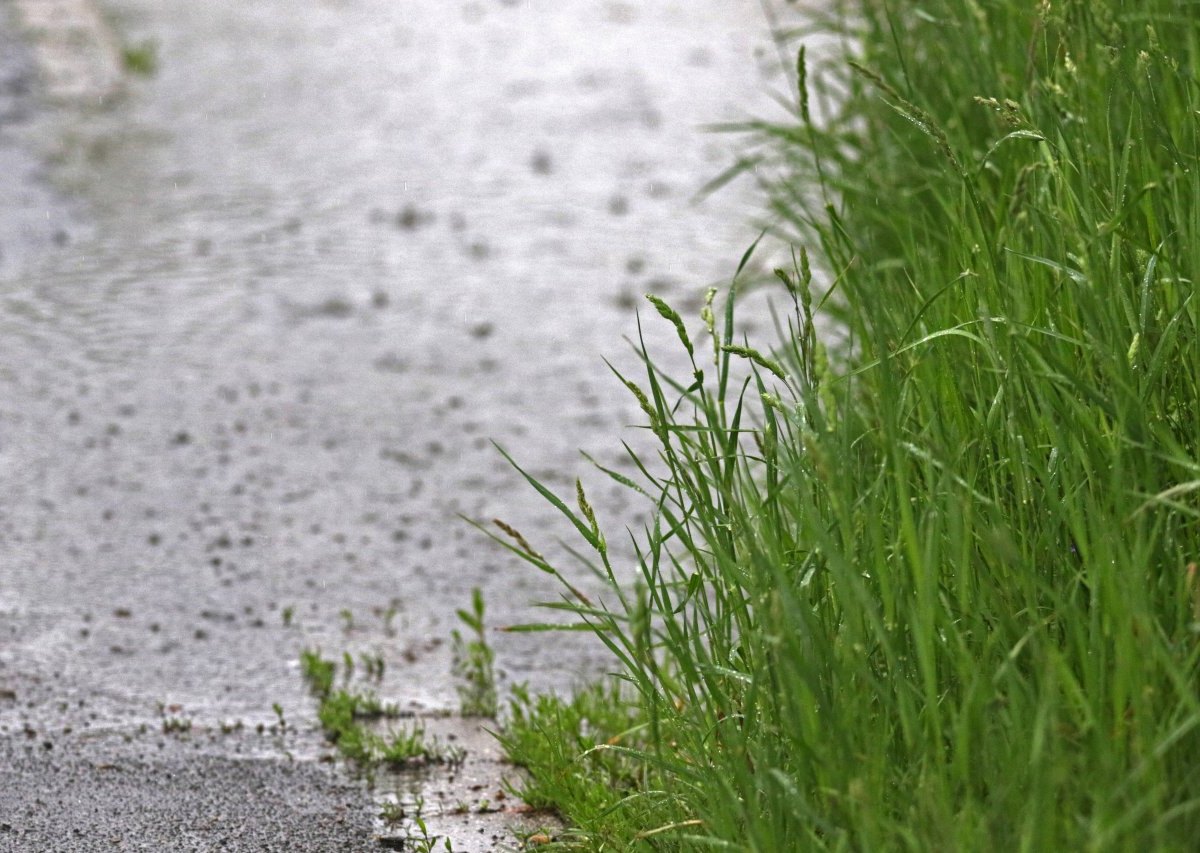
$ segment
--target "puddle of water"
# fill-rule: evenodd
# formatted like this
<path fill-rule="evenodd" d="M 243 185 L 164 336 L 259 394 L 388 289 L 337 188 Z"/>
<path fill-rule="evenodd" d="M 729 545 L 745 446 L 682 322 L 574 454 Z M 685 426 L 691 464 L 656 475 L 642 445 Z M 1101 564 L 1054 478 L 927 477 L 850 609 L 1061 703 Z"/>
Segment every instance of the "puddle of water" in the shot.
<path fill-rule="evenodd" d="M 72 233 L 87 234 L 87 228 L 76 206 L 46 185 L 44 165 L 20 143 L 21 134 L 36 114 L 37 77 L 32 52 L 17 37 L 12 11 L 6 3 L 0 7 L 0 212 L 0 280 L 16 275 L 39 256 L 64 246 Z"/>
<path fill-rule="evenodd" d="M 550 836 L 562 829 L 554 816 L 527 808 L 512 795 L 509 783 L 519 783 L 519 770 L 503 760 L 502 753 L 488 729 L 495 724 L 452 717 L 431 717 L 420 721 L 427 735 L 464 752 L 462 763 L 405 771 L 379 771 L 372 776 L 371 785 L 378 810 L 375 822 L 376 834 L 385 848 L 410 849 L 415 840 L 451 839 L 455 850 L 469 851 L 514 848 L 518 836 L 540 833 Z"/>
<path fill-rule="evenodd" d="M 635 365 L 618 341 L 635 330 L 629 306 L 648 287 L 693 307 L 704 286 L 727 275 L 751 235 L 743 223 L 753 197 L 736 186 L 699 208 L 688 199 L 728 158 L 731 141 L 701 136 L 698 124 L 742 115 L 766 100 L 752 52 L 767 38 L 753 1 L 642 8 L 614 3 L 323 2 L 297 13 L 292 3 L 115 1 L 108 4 L 125 39 L 157 43 L 161 71 L 107 111 L 49 116 L 38 133 L 60 185 L 87 201 L 96 234 L 76 234 L 32 272 L 3 284 L 4 471 L 15 492 L 0 521 L 13 593 L 77 620 L 90 612 L 111 648 L 145 649 L 135 623 L 173 627 L 170 640 L 151 639 L 165 657 L 132 681 L 150 692 L 167 674 L 194 673 L 194 693 L 224 670 L 235 694 L 257 687 L 266 664 L 231 653 L 229 637 L 249 629 L 274 637 L 268 658 L 296 640 L 274 629 L 284 605 L 314 610 L 310 623 L 330 624 L 344 607 L 361 613 L 397 597 L 408 609 L 407 643 L 440 632 L 473 583 L 492 591 L 500 619 L 510 622 L 537 593 L 538 580 L 507 563 L 456 520 L 456 513 L 508 519 L 534 531 L 550 519 L 488 444 L 498 439 L 558 485 L 570 485 L 579 446 L 612 448 L 622 426 L 638 418 L 599 356 Z M 100 678 L 130 669 L 103 653 L 85 668 Z M 628 511 L 624 497 L 606 490 L 594 502 L 612 511 Z M 134 601 L 141 619 L 101 619 Z M 236 619 L 209 626 L 204 610 L 228 611 Z M 189 655 L 201 636 L 217 654 Z"/>

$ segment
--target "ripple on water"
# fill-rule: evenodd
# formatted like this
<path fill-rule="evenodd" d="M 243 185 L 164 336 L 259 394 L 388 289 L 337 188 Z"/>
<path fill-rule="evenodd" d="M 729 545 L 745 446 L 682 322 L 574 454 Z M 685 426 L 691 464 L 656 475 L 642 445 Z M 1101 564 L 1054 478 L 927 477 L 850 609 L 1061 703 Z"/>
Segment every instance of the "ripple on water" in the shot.
<path fill-rule="evenodd" d="M 19 647 L 48 650 L 27 664 L 38 672 L 64 660 L 62 678 L 80 685 L 121 684 L 115 704 L 137 709 L 169 688 L 198 703 L 247 708 L 267 694 L 306 700 L 284 662 L 306 640 L 341 645 L 340 610 L 365 614 L 393 595 L 408 603 L 407 622 L 394 638 L 365 616 L 352 642 L 378 642 L 396 653 L 421 637 L 441 635 L 472 584 L 486 587 L 498 621 L 513 621 L 552 590 L 466 533 L 455 513 L 505 518 L 551 544 L 562 528 L 490 446 L 493 437 L 558 489 L 573 490 L 581 445 L 616 465 L 617 426 L 638 422 L 637 410 L 600 359 L 638 370 L 621 337 L 638 334 L 633 311 L 650 288 L 694 310 L 705 286 L 728 275 L 753 234 L 741 224 L 749 189 L 735 186 L 700 206 L 688 200 L 720 167 L 695 128 L 768 103 L 749 55 L 766 37 L 755 0 L 667 4 L 361 0 L 297 6 L 292 0 L 109 0 L 129 39 L 158 43 L 161 70 L 104 111 L 43 116 L 26 134 L 53 162 L 53 181 L 86 204 L 91 220 L 15 274 L 0 265 L 0 459 L 8 493 L 0 514 L 0 590 L 61 626 L 50 643 L 31 627 Z M 403 664 L 406 691 L 429 703 L 454 701 L 440 647 Z M 578 669 L 514 640 L 521 675 L 568 683 Z M 630 497 L 596 486 L 597 512 L 622 524 Z M 645 323 L 649 343 L 675 353 L 674 329 Z M 269 615 L 290 602 L 302 627 L 286 629 Z M 96 613 L 82 639 L 77 616 Z"/>

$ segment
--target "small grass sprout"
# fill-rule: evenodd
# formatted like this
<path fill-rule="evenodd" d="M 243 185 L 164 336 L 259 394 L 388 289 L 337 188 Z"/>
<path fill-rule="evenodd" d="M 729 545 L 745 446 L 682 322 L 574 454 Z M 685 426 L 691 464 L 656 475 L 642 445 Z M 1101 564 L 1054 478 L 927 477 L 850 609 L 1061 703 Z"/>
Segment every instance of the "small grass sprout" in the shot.
<path fill-rule="evenodd" d="M 460 711 L 464 716 L 495 717 L 498 703 L 494 665 L 494 652 L 487 640 L 485 624 L 485 604 L 482 592 L 479 588 L 473 588 L 470 610 L 459 609 L 457 613 L 459 620 L 470 633 L 466 636 L 457 629 L 452 632 L 453 671 L 459 682 Z"/>
<path fill-rule="evenodd" d="M 179 716 L 166 716 L 162 718 L 161 729 L 164 734 L 184 734 L 190 732 L 193 726 L 193 722 L 190 718 Z"/>
<path fill-rule="evenodd" d="M 300 656 L 300 665 L 302 677 L 308 685 L 312 693 L 319 699 L 328 695 L 332 689 L 336 673 L 336 665 L 333 661 L 322 658 L 319 650 L 303 650 Z"/>
<path fill-rule="evenodd" d="M 157 42 L 153 40 L 147 40 L 134 44 L 127 44 L 121 48 L 121 58 L 124 69 L 131 74 L 147 77 L 152 76 L 157 72 L 159 65 L 159 51 Z"/>

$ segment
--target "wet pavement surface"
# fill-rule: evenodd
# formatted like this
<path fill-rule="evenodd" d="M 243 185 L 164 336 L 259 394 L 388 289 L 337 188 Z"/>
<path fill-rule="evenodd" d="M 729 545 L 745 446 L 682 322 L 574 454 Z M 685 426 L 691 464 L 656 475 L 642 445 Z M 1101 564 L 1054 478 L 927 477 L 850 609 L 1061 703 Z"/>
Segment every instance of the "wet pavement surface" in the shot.
<path fill-rule="evenodd" d="M 731 161 L 735 140 L 699 133 L 698 125 L 765 112 L 777 65 L 757 0 L 664 3 L 405 0 L 260 0 L 108 0 L 102 5 L 124 43 L 156 43 L 159 70 L 112 104 L 39 109 L 27 59 L 0 18 L 0 168 L 0 239 L 0 799 L 0 850 L 166 849 L 303 850 L 379 849 L 377 809 L 363 783 L 329 763 L 296 663 L 301 648 L 383 655 L 389 671 L 380 692 L 417 714 L 455 708 L 448 638 L 473 586 L 482 586 L 494 626 L 538 617 L 529 604 L 558 595 L 542 576 L 514 562 L 458 517 L 506 519 L 547 551 L 567 530 L 496 453 L 493 439 L 564 493 L 581 474 L 602 517 L 630 524 L 641 508 L 583 464 L 578 447 L 613 463 L 637 411 L 601 359 L 637 369 L 622 336 L 637 334 L 633 307 L 651 290 L 696 318 L 705 286 L 725 280 L 752 238 L 753 191 L 736 185 L 697 205 L 692 195 Z M 584 640 L 494 636 L 503 679 L 559 690 L 603 666 L 603 655 Z M 472 826 L 454 839 L 455 850 L 493 849 L 490 830 Z M 643 314 L 654 339 L 670 350 L 673 334 Z M 277 702 L 290 726 L 275 731 Z"/>
<path fill-rule="evenodd" d="M 36 154 L 18 143 L 18 130 L 27 126 L 37 113 L 37 77 L 31 50 L 17 37 L 12 9 L 0 2 L 0 212 L 0 277 L 6 278 L 51 249 L 62 246 L 71 232 L 86 233 L 87 226 L 80 207 L 47 185 L 47 170 Z"/>

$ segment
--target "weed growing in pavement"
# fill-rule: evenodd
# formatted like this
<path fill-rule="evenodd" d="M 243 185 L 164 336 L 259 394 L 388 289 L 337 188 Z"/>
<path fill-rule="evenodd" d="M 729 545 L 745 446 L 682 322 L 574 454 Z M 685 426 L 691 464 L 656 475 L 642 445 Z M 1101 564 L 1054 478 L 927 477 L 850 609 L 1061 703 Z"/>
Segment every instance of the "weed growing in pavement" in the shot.
<path fill-rule="evenodd" d="M 466 639 L 459 630 L 452 631 L 453 651 L 453 671 L 459 681 L 460 710 L 463 716 L 495 717 L 498 704 L 494 667 L 494 652 L 487 640 L 485 624 L 485 605 L 481 589 L 473 588 L 471 610 L 458 609 L 457 613 L 459 620 L 471 633 Z"/>
<path fill-rule="evenodd" d="M 751 348 L 734 330 L 738 293 L 752 274 L 748 252 L 718 320 L 711 301 L 697 325 L 653 300 L 693 361 L 685 375 L 668 375 L 647 355 L 642 379 L 623 378 L 645 413 L 657 453 L 631 458 L 654 514 L 638 536 L 638 582 L 618 584 L 595 519 L 529 478 L 576 530 L 607 593 L 588 603 L 567 586 L 568 609 L 611 650 L 627 692 L 571 698 L 520 697 L 503 737 L 512 757 L 532 774 L 522 795 L 562 811 L 583 846 L 608 849 L 881 850 L 1186 850 L 1200 837 L 1200 639 L 1193 565 L 1200 550 L 1200 306 L 1195 297 L 1200 258 L 1200 20 L 1185 0 L 1059 2 L 894 0 L 888 3 L 835 2 L 827 23 L 854 51 L 837 65 L 813 68 L 800 51 L 794 120 L 744 123 L 779 235 L 811 248 L 780 274 L 783 339 L 773 353 Z M 537 568 L 566 580 L 568 572 L 506 530 L 502 543 Z M 814 315 L 825 314 L 841 343 L 816 337 Z"/>
<path fill-rule="evenodd" d="M 412 726 L 394 731 L 377 743 L 375 750 L 381 761 L 393 767 L 412 767 L 433 763 L 459 765 L 466 755 L 460 747 L 443 743 L 435 739 L 427 738 L 424 727 L 417 724 Z"/>
<path fill-rule="evenodd" d="M 382 680 L 386 669 L 386 663 L 382 655 L 377 653 L 362 653 L 359 658 L 360 663 L 367 678 L 377 682 Z"/>
<path fill-rule="evenodd" d="M 381 803 L 379 817 L 385 823 L 394 825 L 402 823 L 408 816 L 409 810 L 401 800 L 388 800 Z"/>
<path fill-rule="evenodd" d="M 161 720 L 160 728 L 163 734 L 182 735 L 191 731 L 193 727 L 193 722 L 191 718 L 183 714 L 183 706 L 176 704 L 167 704 L 163 702 L 157 702 L 157 710 Z M 142 728 L 143 734 L 146 729 Z"/>
<path fill-rule="evenodd" d="M 159 53 L 157 43 L 151 39 L 139 43 L 124 45 L 121 49 L 121 56 L 123 67 L 127 72 L 142 76 L 152 76 L 157 72 L 159 65 Z"/>
<path fill-rule="evenodd" d="M 379 837 L 378 842 L 386 849 L 412 850 L 427 853 L 437 850 L 453 852 L 452 842 L 449 838 L 431 833 L 424 819 L 424 799 L 418 795 L 412 803 L 406 804 L 400 801 L 385 802 L 381 808 L 380 818 L 387 824 L 402 825 L 405 831 L 403 835 Z"/>
<path fill-rule="evenodd" d="M 317 650 L 303 650 L 300 657 L 301 675 L 308 685 L 311 692 L 319 698 L 327 696 L 332 689 L 336 673 L 336 664 L 332 661 L 323 659 Z"/>
<path fill-rule="evenodd" d="M 399 606 L 393 601 L 387 608 L 383 609 L 380 614 L 382 620 L 385 635 L 390 637 L 395 636 L 396 630 L 394 625 L 395 619 L 399 612 Z"/>
<path fill-rule="evenodd" d="M 411 849 L 417 853 L 434 853 L 439 850 L 449 853 L 453 853 L 453 846 L 450 838 L 430 833 L 423 819 L 417 816 L 414 821 L 416 832 L 407 839 Z"/>
<path fill-rule="evenodd" d="M 193 726 L 193 721 L 189 718 L 177 716 L 163 716 L 161 723 L 161 729 L 164 734 L 184 734 L 190 732 Z"/>
<path fill-rule="evenodd" d="M 380 733 L 364 723 L 371 721 L 400 718 L 404 715 L 396 705 L 383 703 L 372 691 L 353 691 L 333 686 L 337 676 L 336 662 L 323 658 L 316 650 L 305 650 L 301 655 L 301 672 L 318 702 L 317 716 L 327 739 L 347 758 L 369 767 L 383 765 L 395 768 L 409 768 L 433 763 L 454 765 L 462 763 L 465 753 L 461 748 L 427 736 L 423 727 L 418 724 L 393 729 Z"/>

